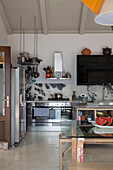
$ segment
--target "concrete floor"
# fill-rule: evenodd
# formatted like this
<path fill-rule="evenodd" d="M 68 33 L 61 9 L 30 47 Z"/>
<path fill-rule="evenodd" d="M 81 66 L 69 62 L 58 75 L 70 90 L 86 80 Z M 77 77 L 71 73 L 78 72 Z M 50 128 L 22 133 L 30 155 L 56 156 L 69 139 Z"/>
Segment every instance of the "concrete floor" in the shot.
<path fill-rule="evenodd" d="M 59 170 L 59 144 L 58 137 L 59 133 L 57 132 L 27 132 L 24 139 L 22 141 L 18 147 L 14 148 L 12 148 L 8 151 L 0 151 L 0 170 Z M 85 158 L 84 160 L 87 162 L 112 162 L 113 160 L 113 145 L 86 145 L 84 150 Z M 66 156 L 63 161 L 64 165 L 64 169 L 66 169 L 67 162 L 71 162 L 71 150 Z M 67 148 L 67 144 L 62 147 Z"/>

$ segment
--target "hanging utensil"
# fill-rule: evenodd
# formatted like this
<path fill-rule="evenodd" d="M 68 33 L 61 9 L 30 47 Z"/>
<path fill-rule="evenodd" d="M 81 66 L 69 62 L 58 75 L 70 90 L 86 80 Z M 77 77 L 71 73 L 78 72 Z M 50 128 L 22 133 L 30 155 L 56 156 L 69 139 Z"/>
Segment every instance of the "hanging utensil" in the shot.
<path fill-rule="evenodd" d="M 34 77 L 35 75 L 35 67 L 32 68 L 32 72 L 31 76 Z"/>
<path fill-rule="evenodd" d="M 40 75 L 38 71 L 38 66 L 36 66 L 36 71 L 34 77 L 34 78 L 38 78 Z"/>

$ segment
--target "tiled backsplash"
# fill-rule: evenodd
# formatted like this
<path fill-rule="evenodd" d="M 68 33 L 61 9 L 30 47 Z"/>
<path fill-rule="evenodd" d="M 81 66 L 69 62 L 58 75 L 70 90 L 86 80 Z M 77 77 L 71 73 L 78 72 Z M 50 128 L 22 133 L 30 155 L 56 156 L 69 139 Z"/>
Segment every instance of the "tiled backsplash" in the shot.
<path fill-rule="evenodd" d="M 49 98 L 55 97 L 54 96 L 54 94 L 57 93 L 62 93 L 63 95 L 63 97 L 67 98 L 67 97 L 71 99 L 72 97 L 72 85 L 70 84 L 49 84 L 45 83 L 41 84 L 36 83 L 34 84 L 27 84 L 26 87 L 26 91 L 27 93 L 31 93 L 32 98 L 35 95 L 36 96 L 35 100 L 41 99 L 46 100 Z"/>
<path fill-rule="evenodd" d="M 76 91 L 78 96 L 81 94 L 85 94 L 87 95 L 89 100 L 90 100 L 90 98 L 88 94 L 88 93 L 92 93 L 96 94 L 95 99 L 98 100 L 102 100 L 103 92 L 103 86 L 97 86 L 99 85 L 91 86 L 77 86 L 74 84 L 50 84 L 44 83 L 42 84 L 34 83 L 32 84 L 26 84 L 26 93 L 29 94 L 30 92 L 30 96 L 34 97 L 36 101 L 37 100 L 47 100 L 48 98 L 52 98 L 52 95 L 54 98 L 54 94 L 57 93 L 62 93 L 63 95 L 63 97 L 72 99 L 73 90 L 74 91 Z M 104 94 L 106 98 L 104 99 L 107 100 L 112 100 L 113 97 L 112 96 L 113 93 L 109 93 L 106 87 L 104 93 Z"/>

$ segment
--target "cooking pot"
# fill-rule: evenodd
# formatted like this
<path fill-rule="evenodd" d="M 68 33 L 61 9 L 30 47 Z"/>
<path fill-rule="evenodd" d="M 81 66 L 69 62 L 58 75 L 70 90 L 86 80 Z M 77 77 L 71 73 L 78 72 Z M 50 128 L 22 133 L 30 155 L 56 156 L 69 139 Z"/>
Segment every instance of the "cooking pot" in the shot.
<path fill-rule="evenodd" d="M 34 62 L 38 62 L 38 58 L 36 57 L 32 57 L 34 58 L 29 58 L 29 62 L 36 63 Z"/>
<path fill-rule="evenodd" d="M 112 48 L 105 47 L 107 48 L 103 48 L 103 55 L 110 55 L 112 51 Z"/>
<path fill-rule="evenodd" d="M 55 93 L 55 99 L 62 99 L 63 95 L 60 93 Z"/>
<path fill-rule="evenodd" d="M 34 78 L 38 78 L 40 75 L 38 71 L 38 65 L 36 68 L 36 71 L 34 75 Z"/>
<path fill-rule="evenodd" d="M 86 48 L 81 51 L 82 55 L 90 55 L 91 54 L 91 50 L 87 48 Z"/>

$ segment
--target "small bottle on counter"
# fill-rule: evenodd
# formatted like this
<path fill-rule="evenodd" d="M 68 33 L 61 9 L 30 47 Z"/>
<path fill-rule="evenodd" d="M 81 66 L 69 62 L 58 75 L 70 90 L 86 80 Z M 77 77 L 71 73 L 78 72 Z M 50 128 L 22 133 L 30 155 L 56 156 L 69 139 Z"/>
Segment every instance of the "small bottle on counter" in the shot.
<path fill-rule="evenodd" d="M 73 91 L 72 100 L 73 102 L 75 99 L 76 95 L 76 91 Z"/>
<path fill-rule="evenodd" d="M 74 90 L 72 96 L 72 100 L 73 102 L 75 98 L 74 97 Z"/>
<path fill-rule="evenodd" d="M 74 95 L 72 95 L 72 101 L 74 101 Z"/>
<path fill-rule="evenodd" d="M 81 124 L 81 120 L 82 112 L 80 111 L 78 111 L 78 120 L 80 126 Z"/>

